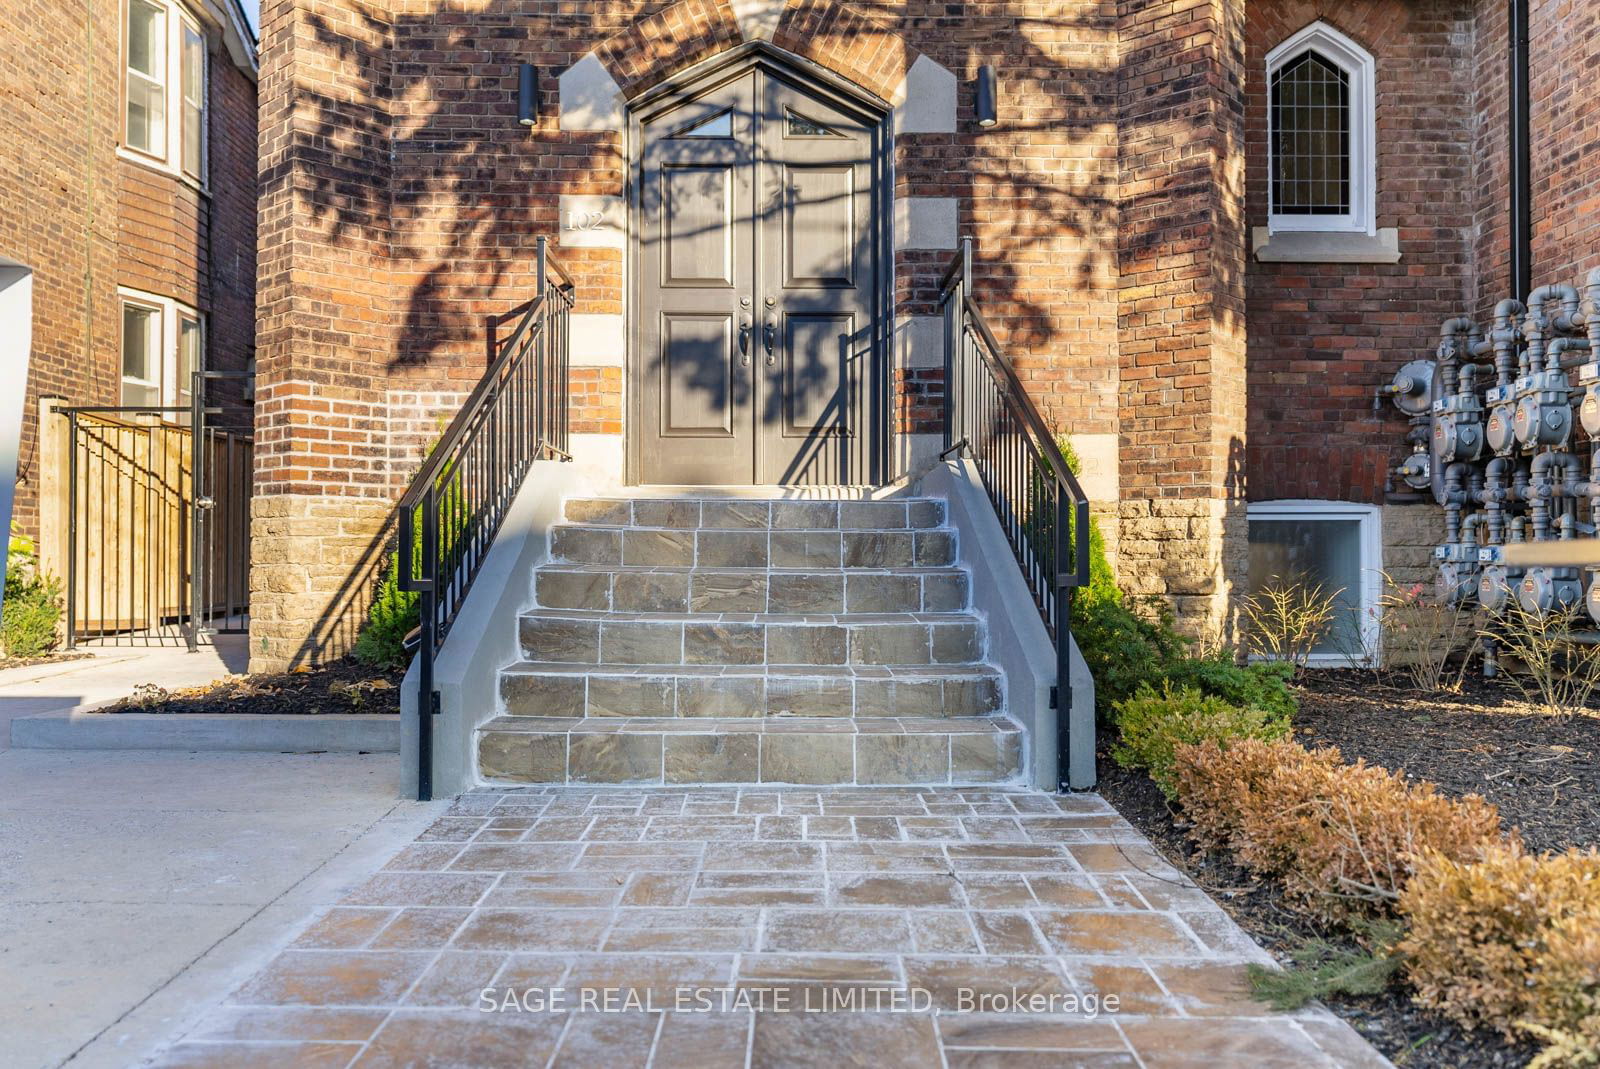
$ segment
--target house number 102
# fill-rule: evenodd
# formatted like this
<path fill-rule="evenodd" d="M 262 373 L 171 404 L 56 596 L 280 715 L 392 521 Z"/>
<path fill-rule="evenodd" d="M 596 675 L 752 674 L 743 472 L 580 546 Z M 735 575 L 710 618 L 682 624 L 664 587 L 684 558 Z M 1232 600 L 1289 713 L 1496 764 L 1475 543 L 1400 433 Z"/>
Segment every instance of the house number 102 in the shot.
<path fill-rule="evenodd" d="M 605 229 L 605 212 L 597 210 L 569 210 L 566 214 L 565 229 L 571 231 L 598 231 Z"/>

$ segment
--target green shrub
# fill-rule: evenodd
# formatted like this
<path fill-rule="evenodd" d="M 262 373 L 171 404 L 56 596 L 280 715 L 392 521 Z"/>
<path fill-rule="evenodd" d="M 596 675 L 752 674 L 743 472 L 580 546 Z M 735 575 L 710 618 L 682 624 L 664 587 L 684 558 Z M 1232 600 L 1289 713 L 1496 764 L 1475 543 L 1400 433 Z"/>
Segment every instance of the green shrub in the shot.
<path fill-rule="evenodd" d="M 1164 678 L 1179 687 L 1194 687 L 1206 694 L 1216 696 L 1234 705 L 1259 708 L 1287 719 L 1298 711 L 1298 702 L 1289 685 L 1294 672 L 1293 664 L 1281 661 L 1235 664 L 1229 655 L 1220 653 L 1204 658 L 1180 658 L 1168 663 Z"/>
<path fill-rule="evenodd" d="M 1107 717 L 1117 703 L 1134 695 L 1141 685 L 1157 685 L 1165 678 L 1168 667 L 1181 657 L 1185 641 L 1172 630 L 1166 615 L 1154 620 L 1141 616 L 1119 600 L 1080 595 L 1073 600 L 1071 619 L 1073 635 L 1095 683 L 1097 709 Z"/>
<path fill-rule="evenodd" d="M 36 551 L 32 541 L 18 534 L 14 525 L 7 549 L 7 567 L 3 591 L 0 597 L 0 655 L 14 657 L 34 657 L 53 650 L 59 642 L 59 628 L 62 612 L 60 585 L 56 580 L 39 574 Z"/>
<path fill-rule="evenodd" d="M 1174 764 L 1176 747 L 1207 742 L 1224 743 L 1242 739 L 1273 740 L 1283 738 L 1289 731 L 1288 716 L 1259 708 L 1239 706 L 1190 686 L 1176 689 L 1167 681 L 1159 693 L 1146 684 L 1133 696 L 1116 704 L 1113 714 L 1121 735 L 1111 754 L 1124 767 L 1145 769 L 1168 798 L 1175 798 Z"/>
<path fill-rule="evenodd" d="M 358 661 L 376 667 L 394 669 L 404 668 L 409 661 L 403 640 L 420 622 L 419 594 L 402 590 L 399 585 L 397 550 L 390 553 L 387 567 L 369 608 L 367 623 L 359 635 L 352 652 Z M 420 561 L 420 539 L 414 546 L 414 559 Z"/>

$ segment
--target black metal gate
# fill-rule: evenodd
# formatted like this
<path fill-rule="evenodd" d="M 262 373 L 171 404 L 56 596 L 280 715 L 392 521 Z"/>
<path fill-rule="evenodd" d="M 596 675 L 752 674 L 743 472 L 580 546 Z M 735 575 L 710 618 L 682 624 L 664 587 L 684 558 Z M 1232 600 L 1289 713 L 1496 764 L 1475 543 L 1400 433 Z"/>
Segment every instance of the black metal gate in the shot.
<path fill-rule="evenodd" d="M 86 644 L 127 646 L 184 645 L 193 651 L 219 633 L 240 633 L 248 628 L 250 503 L 253 460 L 252 410 L 243 399 L 244 373 L 195 372 L 188 406 L 73 406 L 54 409 L 68 421 L 65 490 L 64 598 L 68 649 Z"/>

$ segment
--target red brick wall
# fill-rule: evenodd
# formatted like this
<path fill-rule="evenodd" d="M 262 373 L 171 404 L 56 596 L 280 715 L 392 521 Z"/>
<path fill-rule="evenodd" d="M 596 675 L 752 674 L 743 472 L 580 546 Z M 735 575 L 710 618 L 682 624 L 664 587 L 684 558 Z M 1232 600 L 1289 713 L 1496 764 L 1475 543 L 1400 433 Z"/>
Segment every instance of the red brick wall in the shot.
<path fill-rule="evenodd" d="M 1600 68 L 1600 7 L 1588 0 L 1532 0 L 1530 11 L 1530 105 L 1533 242 L 1533 286 L 1565 282 L 1581 285 L 1587 272 L 1600 264 L 1600 95 L 1596 91 L 1596 70 Z M 1476 77 L 1479 115 L 1475 153 L 1480 163 L 1475 183 L 1478 266 L 1474 313 L 1486 322 L 1495 301 L 1510 295 L 1507 195 L 1509 180 L 1507 130 L 1507 6 L 1497 0 L 1478 0 L 1474 17 Z"/>
<path fill-rule="evenodd" d="M 1401 261 L 1392 265 L 1248 263 L 1249 496 L 1255 500 L 1302 498 L 1379 502 L 1383 498 L 1389 469 L 1403 458 L 1407 420 L 1387 401 L 1375 410 L 1373 392 L 1409 360 L 1431 358 L 1441 321 L 1459 314 L 1472 299 L 1473 59 L 1469 0 L 1273 0 L 1249 5 L 1247 123 L 1249 224 L 1267 224 L 1266 53 L 1319 17 L 1376 57 L 1378 227 L 1399 227 Z"/>
<path fill-rule="evenodd" d="M 115 302 L 117 185 L 115 153 L 119 91 L 116 57 L 119 23 L 117 5 L 95 5 L 88 14 L 77 6 L 0 3 L 0 167 L 0 254 L 33 268 L 33 345 L 19 464 L 15 517 L 29 532 L 36 531 L 39 460 L 35 417 L 40 396 L 57 395 L 84 402 L 114 402 L 118 388 L 117 358 L 120 323 Z"/>
<path fill-rule="evenodd" d="M 33 346 L 15 517 L 28 531 L 36 531 L 39 476 L 35 418 L 39 396 L 60 396 L 79 404 L 116 404 L 120 393 L 120 312 L 115 287 L 124 285 L 181 301 L 209 314 L 208 363 L 214 368 L 243 369 L 254 341 L 256 84 L 233 64 L 218 36 L 210 42 L 210 198 L 172 176 L 116 155 L 122 132 L 121 5 L 97 5 L 90 20 L 77 7 L 7 4 L 0 13 L 0 145 L 0 253 L 34 268 Z"/>

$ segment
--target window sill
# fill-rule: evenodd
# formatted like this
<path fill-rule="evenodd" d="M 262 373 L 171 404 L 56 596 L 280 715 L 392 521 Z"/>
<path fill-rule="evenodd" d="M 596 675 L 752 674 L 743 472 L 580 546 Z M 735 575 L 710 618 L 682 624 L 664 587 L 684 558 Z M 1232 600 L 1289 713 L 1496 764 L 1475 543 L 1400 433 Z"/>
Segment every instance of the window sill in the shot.
<path fill-rule="evenodd" d="M 1265 263 L 1367 263 L 1392 264 L 1401 261 L 1397 228 L 1381 228 L 1374 234 L 1303 231 L 1284 231 L 1272 232 L 1266 227 L 1254 227 L 1252 233 L 1255 260 Z"/>
<path fill-rule="evenodd" d="M 200 183 L 195 178 L 157 158 L 120 145 L 115 149 L 119 158 L 175 179 L 207 199 L 211 194 L 209 185 Z"/>

